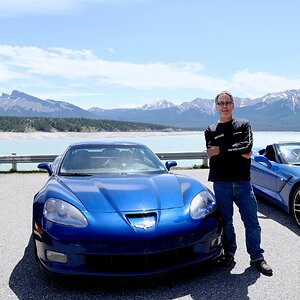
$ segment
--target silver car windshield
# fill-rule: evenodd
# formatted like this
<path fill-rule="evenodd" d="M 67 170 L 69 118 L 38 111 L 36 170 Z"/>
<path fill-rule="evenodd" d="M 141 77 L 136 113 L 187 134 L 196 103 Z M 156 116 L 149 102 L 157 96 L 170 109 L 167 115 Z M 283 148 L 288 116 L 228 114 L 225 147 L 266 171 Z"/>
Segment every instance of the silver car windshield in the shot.
<path fill-rule="evenodd" d="M 157 156 L 148 148 L 144 146 L 125 146 L 123 145 L 119 146 L 85 145 L 83 146 L 70 148 L 64 155 L 60 168 L 59 174 L 62 175 L 78 176 L 89 174 L 89 175 L 102 174 L 138 173 L 158 173 L 167 172 L 164 166 Z"/>
<path fill-rule="evenodd" d="M 280 144 L 278 145 L 279 149 L 279 153 L 280 153 L 285 163 L 290 164 L 300 165 L 300 143 L 291 143 L 287 144 Z"/>

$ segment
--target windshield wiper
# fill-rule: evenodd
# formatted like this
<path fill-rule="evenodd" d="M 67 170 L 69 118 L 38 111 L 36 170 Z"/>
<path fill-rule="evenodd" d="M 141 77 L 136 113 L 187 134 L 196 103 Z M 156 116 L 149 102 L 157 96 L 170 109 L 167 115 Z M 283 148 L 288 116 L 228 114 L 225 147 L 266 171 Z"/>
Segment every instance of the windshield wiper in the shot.
<path fill-rule="evenodd" d="M 60 176 L 77 176 L 81 177 L 88 176 L 93 176 L 90 174 L 84 173 L 80 173 L 75 172 L 71 173 L 61 173 Z"/>

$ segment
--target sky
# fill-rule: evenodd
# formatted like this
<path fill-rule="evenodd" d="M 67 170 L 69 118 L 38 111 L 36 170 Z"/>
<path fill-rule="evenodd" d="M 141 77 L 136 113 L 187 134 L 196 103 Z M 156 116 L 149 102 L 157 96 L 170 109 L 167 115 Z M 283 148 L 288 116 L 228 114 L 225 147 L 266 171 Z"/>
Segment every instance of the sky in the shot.
<path fill-rule="evenodd" d="M 225 89 L 231 91 L 234 96 L 254 98 L 263 96 L 268 93 L 300 88 L 300 41 L 299 37 L 300 21 L 300 0 L 254 0 L 248 1 L 226 0 L 45 0 L 10 0 L 0 2 L 0 93 L 10 94 L 14 89 L 40 98 L 68 102 L 85 109 L 96 107 L 107 109 L 140 107 L 161 100 L 165 100 L 178 104 L 198 98 L 213 99 L 218 92 Z"/>

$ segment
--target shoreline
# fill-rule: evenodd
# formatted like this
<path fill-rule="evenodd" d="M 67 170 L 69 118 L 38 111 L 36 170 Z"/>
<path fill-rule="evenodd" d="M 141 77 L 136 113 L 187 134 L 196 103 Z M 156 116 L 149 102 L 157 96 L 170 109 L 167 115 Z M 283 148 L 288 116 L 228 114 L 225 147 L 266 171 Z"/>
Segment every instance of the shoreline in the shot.
<path fill-rule="evenodd" d="M 50 139 L 95 139 L 118 138 L 126 138 L 143 137 L 166 136 L 173 136 L 196 135 L 203 135 L 205 131 L 198 130 L 200 131 L 131 131 L 97 132 L 37 132 L 0 132 L 0 140 L 17 140 Z M 252 131 L 255 132 L 266 133 L 267 135 L 270 131 Z M 299 131 L 290 131 L 286 133 L 300 133 Z M 272 133 L 277 132 L 281 133 L 286 131 L 271 131 Z"/>
<path fill-rule="evenodd" d="M 86 138 L 84 139 L 93 138 L 102 139 L 109 138 L 118 138 L 116 137 L 125 138 L 139 137 L 162 136 L 169 136 L 192 135 L 198 135 L 204 131 L 173 131 L 169 132 L 163 131 L 143 131 L 139 132 L 131 131 L 129 132 L 0 132 L 0 140 L 21 139 L 21 140 L 30 139 L 52 139 L 75 138 Z"/>

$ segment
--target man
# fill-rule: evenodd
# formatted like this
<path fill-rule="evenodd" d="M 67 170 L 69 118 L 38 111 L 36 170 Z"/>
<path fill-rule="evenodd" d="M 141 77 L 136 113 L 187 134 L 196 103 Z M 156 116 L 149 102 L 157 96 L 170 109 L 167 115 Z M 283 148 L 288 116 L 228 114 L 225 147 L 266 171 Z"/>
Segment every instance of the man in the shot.
<path fill-rule="evenodd" d="M 247 120 L 233 118 L 232 113 L 234 106 L 233 97 L 229 91 L 222 91 L 216 96 L 215 101 L 216 109 L 219 114 L 219 122 L 209 126 L 205 131 L 205 136 L 208 155 L 210 159 L 210 168 L 208 180 L 213 182 L 213 186 L 217 204 L 222 216 L 224 233 L 224 255 L 221 262 L 228 267 L 234 263 L 234 256 L 237 248 L 236 241 L 236 237 L 233 224 L 233 201 L 237 205 L 245 228 L 247 252 L 250 254 L 250 264 L 255 267 L 262 273 L 266 275 L 272 275 L 272 269 L 266 262 L 263 256 L 264 250 L 260 247 L 261 239 L 261 230 L 257 216 L 257 203 L 250 182 L 250 159 L 253 143 L 251 126 Z"/>

